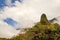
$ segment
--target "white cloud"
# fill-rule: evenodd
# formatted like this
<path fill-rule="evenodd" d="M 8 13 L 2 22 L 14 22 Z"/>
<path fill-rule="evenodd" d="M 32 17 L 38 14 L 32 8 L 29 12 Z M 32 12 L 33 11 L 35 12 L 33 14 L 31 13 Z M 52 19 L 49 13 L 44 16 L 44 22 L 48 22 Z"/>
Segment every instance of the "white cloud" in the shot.
<path fill-rule="evenodd" d="M 21 23 L 22 26 L 20 27 L 24 27 L 24 28 L 32 26 L 35 22 L 39 21 L 40 17 L 42 13 L 45 13 L 50 20 L 52 18 L 60 15 L 60 11 L 58 10 L 60 10 L 60 6 L 58 5 L 60 5 L 60 1 L 58 0 L 24 0 L 23 3 L 21 3 L 17 1 L 15 1 L 14 5 L 16 6 L 12 7 L 5 7 L 1 13 L 4 13 L 0 15 L 2 16 L 0 16 L 2 20 L 3 19 L 8 17 L 11 18 L 20 23 Z M 11 4 L 9 3 L 11 1 L 9 0 L 9 2 L 6 2 L 10 4 L 7 5 Z M 4 22 L 3 24 L 5 25 Z M 9 26 L 8 25 L 8 27 L 9 27 Z M 8 36 L 9 36 L 9 35 L 8 34 Z"/>
<path fill-rule="evenodd" d="M 6 5 L 11 6 L 11 1 L 13 0 L 5 0 Z"/>
<path fill-rule="evenodd" d="M 19 31 L 18 31 L 12 27 L 8 25 L 1 20 L 0 21 L 0 37 L 3 38 L 10 38 L 17 35 L 18 32 L 19 34 Z"/>

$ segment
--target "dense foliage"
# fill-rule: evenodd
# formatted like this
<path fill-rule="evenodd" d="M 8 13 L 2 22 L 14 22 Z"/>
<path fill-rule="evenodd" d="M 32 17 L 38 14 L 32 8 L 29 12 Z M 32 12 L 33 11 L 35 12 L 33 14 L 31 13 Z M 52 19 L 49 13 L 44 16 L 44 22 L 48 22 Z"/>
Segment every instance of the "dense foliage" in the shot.
<path fill-rule="evenodd" d="M 42 14 L 40 22 L 37 23 L 31 28 L 23 35 L 20 35 L 16 37 L 10 39 L 0 38 L 0 40 L 57 40 L 58 37 L 60 37 L 60 25 L 56 23 L 52 24 L 48 21 L 45 14 Z"/>

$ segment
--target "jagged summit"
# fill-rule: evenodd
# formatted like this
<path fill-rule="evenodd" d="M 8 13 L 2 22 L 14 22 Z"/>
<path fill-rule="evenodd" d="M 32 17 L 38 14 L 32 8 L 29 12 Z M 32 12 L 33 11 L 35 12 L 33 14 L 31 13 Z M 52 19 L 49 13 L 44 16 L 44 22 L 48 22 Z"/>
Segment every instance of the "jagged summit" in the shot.
<path fill-rule="evenodd" d="M 50 24 L 45 14 L 42 14 L 41 18 L 40 23 L 44 25 Z"/>

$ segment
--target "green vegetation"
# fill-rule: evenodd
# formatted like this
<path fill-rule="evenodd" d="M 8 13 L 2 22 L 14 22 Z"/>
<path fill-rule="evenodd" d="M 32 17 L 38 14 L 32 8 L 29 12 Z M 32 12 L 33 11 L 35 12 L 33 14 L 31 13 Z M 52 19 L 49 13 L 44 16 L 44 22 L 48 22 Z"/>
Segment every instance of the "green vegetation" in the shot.
<path fill-rule="evenodd" d="M 25 35 L 26 39 L 24 40 L 54 40 L 56 37 L 55 30 L 56 32 L 55 24 L 50 24 L 47 19 L 45 14 L 44 13 L 41 17 L 40 23 L 39 21 L 33 28 L 32 28 L 28 31 L 27 31 Z"/>
<path fill-rule="evenodd" d="M 10 39 L 0 38 L 0 40 L 56 40 L 59 36 L 60 38 L 60 25 L 56 23 L 52 24 L 48 22 L 50 21 L 48 21 L 45 14 L 42 14 L 40 22 L 36 23 L 33 27 L 33 28 L 28 29 L 28 31 L 23 35 L 21 34 L 18 36 Z"/>

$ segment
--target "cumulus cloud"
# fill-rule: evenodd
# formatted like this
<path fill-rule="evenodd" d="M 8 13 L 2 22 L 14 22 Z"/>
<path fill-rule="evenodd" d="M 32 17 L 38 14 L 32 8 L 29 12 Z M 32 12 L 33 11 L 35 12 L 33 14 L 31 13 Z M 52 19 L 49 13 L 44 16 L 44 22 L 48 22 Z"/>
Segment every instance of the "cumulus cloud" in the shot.
<path fill-rule="evenodd" d="M 6 18 L 8 18 L 8 17 L 13 19 L 22 25 L 21 26 L 19 24 L 20 28 L 27 28 L 33 26 L 34 23 L 38 22 L 40 20 L 40 17 L 42 13 L 45 13 L 47 15 L 48 19 L 50 19 L 60 15 L 60 11 L 59 10 L 60 10 L 59 4 L 60 5 L 60 1 L 59 0 L 25 0 L 21 3 L 19 1 L 15 1 L 15 3 L 13 3 L 13 5 L 16 5 L 12 7 L 9 7 L 9 6 L 4 7 L 4 9 L 1 11 L 2 14 L 0 14 L 0 16 L 2 20 Z M 9 29 L 8 27 L 11 27 L 8 25 L 8 26 L 2 26 L 7 28 L 7 30 Z M 6 2 L 9 3 L 8 5 L 10 5 L 10 2 L 11 0 L 9 0 L 9 2 Z M 9 36 L 8 34 L 10 33 L 6 31 L 8 34 L 5 34 Z M 7 25 L 2 22 L 3 25 Z M 13 30 L 10 28 L 11 30 Z M 15 32 L 17 32 L 16 30 Z M 4 29 L 2 28 L 2 29 Z M 3 31 L 2 31 L 3 32 Z M 13 31 L 14 32 L 14 31 Z M 2 33 L 3 34 L 3 33 Z M 11 35 L 12 35 L 12 34 Z"/>

